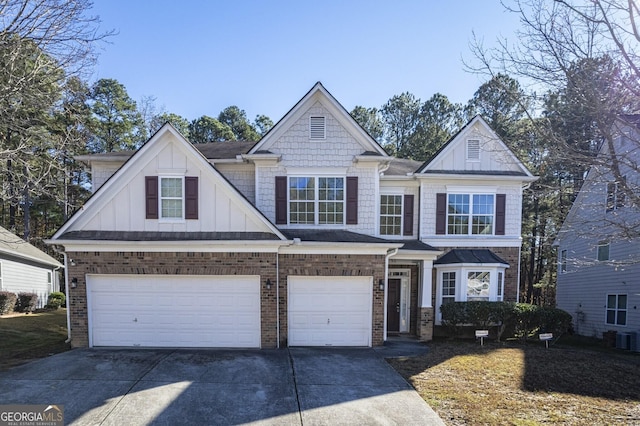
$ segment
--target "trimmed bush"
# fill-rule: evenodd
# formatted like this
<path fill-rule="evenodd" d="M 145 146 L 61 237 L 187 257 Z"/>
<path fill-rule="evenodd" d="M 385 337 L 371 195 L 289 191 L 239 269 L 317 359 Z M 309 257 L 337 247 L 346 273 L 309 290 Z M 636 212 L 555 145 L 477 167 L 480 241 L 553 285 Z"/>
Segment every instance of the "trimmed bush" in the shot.
<path fill-rule="evenodd" d="M 17 294 L 17 299 L 16 306 L 15 310 L 18 312 L 29 313 L 34 311 L 37 304 L 38 298 L 37 294 L 33 293 L 22 292 Z"/>
<path fill-rule="evenodd" d="M 58 307 L 65 305 L 65 294 L 61 292 L 53 292 L 48 296 L 48 300 L 47 303 L 50 304 L 56 304 L 57 302 Z"/>
<path fill-rule="evenodd" d="M 16 304 L 17 296 L 16 294 L 11 292 L 5 291 L 0 291 L 0 315 L 7 314 L 13 312 Z"/>
<path fill-rule="evenodd" d="M 557 308 L 545 307 L 523 303 L 471 301 L 469 302 L 456 302 L 444 304 L 440 307 L 442 315 L 442 323 L 448 331 L 451 336 L 460 336 L 465 327 L 472 327 L 476 329 L 489 329 L 495 326 L 497 334 L 497 339 L 501 341 L 502 335 L 520 337 L 523 341 L 537 333 L 552 333 L 557 337 L 571 330 L 572 318 L 570 314 Z"/>

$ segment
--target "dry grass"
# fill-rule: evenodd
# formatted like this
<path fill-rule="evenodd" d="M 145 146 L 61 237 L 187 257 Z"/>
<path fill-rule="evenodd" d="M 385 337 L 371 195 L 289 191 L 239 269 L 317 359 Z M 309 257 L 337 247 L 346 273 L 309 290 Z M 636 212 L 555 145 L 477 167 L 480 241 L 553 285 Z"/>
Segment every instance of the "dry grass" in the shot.
<path fill-rule="evenodd" d="M 69 349 L 69 345 L 63 342 L 67 339 L 66 308 L 57 310 L 38 313 L 0 316 L 0 370 L 5 370 L 33 359 L 44 357 L 56 353 L 62 352 Z"/>
<path fill-rule="evenodd" d="M 530 425 L 549 424 L 584 425 L 640 424 L 640 354 L 555 345 L 548 350 L 538 342 L 525 345 L 518 343 L 509 344 L 487 343 L 482 348 L 478 343 L 466 341 L 436 341 L 431 344 L 429 353 L 422 357 L 390 360 L 391 365 L 407 379 L 448 425 Z"/>

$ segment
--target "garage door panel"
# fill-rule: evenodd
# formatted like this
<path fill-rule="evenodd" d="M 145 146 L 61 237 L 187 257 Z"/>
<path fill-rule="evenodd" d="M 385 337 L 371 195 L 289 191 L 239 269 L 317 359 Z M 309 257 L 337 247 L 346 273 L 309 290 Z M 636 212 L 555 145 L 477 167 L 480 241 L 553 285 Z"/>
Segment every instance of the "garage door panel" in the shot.
<path fill-rule="evenodd" d="M 255 276 L 131 276 L 114 275 L 110 276 L 87 276 L 90 309 L 92 346 L 207 347 L 260 347 L 260 278 Z"/>
<path fill-rule="evenodd" d="M 372 277 L 333 277 L 289 277 L 289 345 L 294 346 L 371 346 Z"/>

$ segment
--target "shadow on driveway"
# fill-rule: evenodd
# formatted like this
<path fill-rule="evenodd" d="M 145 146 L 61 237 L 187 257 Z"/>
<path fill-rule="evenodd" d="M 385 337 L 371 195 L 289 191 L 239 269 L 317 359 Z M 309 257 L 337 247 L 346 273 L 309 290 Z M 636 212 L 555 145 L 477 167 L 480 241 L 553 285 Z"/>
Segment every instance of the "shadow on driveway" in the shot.
<path fill-rule="evenodd" d="M 276 424 L 280 425 L 325 424 L 442 424 L 439 418 L 408 384 L 372 349 L 325 349 L 293 348 L 278 350 L 183 350 L 78 349 L 37 361 L 0 373 L 0 400 L 5 404 L 64 404 L 66 424 L 86 425 L 91 424 L 115 425 L 128 424 Z"/>

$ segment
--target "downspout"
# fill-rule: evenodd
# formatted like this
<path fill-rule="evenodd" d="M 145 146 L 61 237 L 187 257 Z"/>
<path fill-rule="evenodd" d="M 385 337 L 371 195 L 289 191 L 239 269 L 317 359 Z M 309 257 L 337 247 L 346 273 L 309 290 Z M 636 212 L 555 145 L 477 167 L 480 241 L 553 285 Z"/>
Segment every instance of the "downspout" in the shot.
<path fill-rule="evenodd" d="M 276 253 L 276 311 L 276 329 L 277 349 L 280 349 L 280 315 L 279 304 L 280 300 L 279 291 L 279 286 L 280 282 L 279 277 L 279 254 L 280 256 L 279 249 Z"/>
<path fill-rule="evenodd" d="M 70 343 L 71 339 L 71 334 L 70 311 L 69 305 L 70 293 L 69 278 L 68 261 L 68 257 L 66 252 L 63 252 L 65 274 L 64 272 L 65 286 L 65 290 L 66 292 L 65 299 L 67 323 L 67 338 L 64 343 Z"/>
<path fill-rule="evenodd" d="M 385 256 L 385 262 L 384 293 L 383 304 L 384 310 L 383 308 L 384 313 L 383 330 L 383 341 L 387 341 L 387 317 L 388 287 L 388 282 L 389 262 L 389 258 L 397 254 L 400 248 L 398 248 L 388 250 Z"/>

